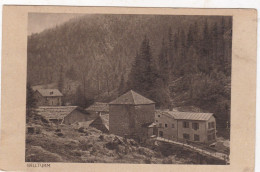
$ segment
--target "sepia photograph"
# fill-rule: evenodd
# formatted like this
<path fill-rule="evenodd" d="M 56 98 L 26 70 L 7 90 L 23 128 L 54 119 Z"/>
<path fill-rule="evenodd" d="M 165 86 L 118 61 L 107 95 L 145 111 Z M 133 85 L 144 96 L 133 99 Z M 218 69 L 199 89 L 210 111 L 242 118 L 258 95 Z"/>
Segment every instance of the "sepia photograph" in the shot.
<path fill-rule="evenodd" d="M 192 171 L 211 172 L 227 171 L 232 172 L 249 172 L 257 170 L 256 154 L 257 146 L 256 104 L 257 42 L 257 11 L 253 9 L 210 9 L 188 8 L 155 8 L 70 6 L 4 5 L 2 23 L 1 72 L 0 155 L 0 171 L 117 171 L 121 169 L 127 171 L 177 171 L 188 172 Z"/>
<path fill-rule="evenodd" d="M 106 163 L 150 164 L 193 164 L 230 165 L 230 131 L 232 127 L 230 111 L 231 105 L 232 21 L 232 16 L 196 15 L 166 15 L 132 14 L 37 13 L 28 13 L 27 40 L 26 118 L 25 162 L 32 162 Z"/>

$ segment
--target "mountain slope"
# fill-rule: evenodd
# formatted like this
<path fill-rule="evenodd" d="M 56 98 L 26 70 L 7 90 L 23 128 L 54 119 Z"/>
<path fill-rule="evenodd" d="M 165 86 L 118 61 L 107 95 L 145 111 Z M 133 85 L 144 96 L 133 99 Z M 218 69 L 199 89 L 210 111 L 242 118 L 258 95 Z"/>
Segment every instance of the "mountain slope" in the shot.
<path fill-rule="evenodd" d="M 38 34 L 34 34 L 28 37 L 28 81 L 33 85 L 46 83 L 50 83 L 54 81 L 58 81 L 61 66 L 63 66 L 64 73 L 72 67 L 76 70 L 77 76 L 73 79 L 82 80 L 86 79 L 87 85 L 98 92 L 97 86 L 102 90 L 106 90 L 108 86 L 111 90 L 117 87 L 121 76 L 127 78 L 135 55 L 145 35 L 149 37 L 152 49 L 152 55 L 157 59 L 162 38 L 166 38 L 170 27 L 171 27 L 174 34 L 179 29 L 183 29 L 195 22 L 205 21 L 205 17 L 199 16 L 188 17 L 186 16 L 163 16 L 141 15 L 88 15 L 77 18 L 55 28 L 49 29 Z M 207 20 L 212 23 L 218 20 L 215 16 Z"/>
<path fill-rule="evenodd" d="M 128 77 L 138 53 L 140 53 L 141 44 L 145 37 L 149 39 L 149 50 L 153 61 L 154 60 L 159 71 L 157 74 L 165 81 L 164 83 L 158 82 L 155 88 L 155 95 L 154 92 L 146 97 L 162 100 L 170 94 L 172 102 L 174 106 L 197 106 L 205 111 L 215 113 L 218 121 L 218 126 L 225 129 L 227 123 L 230 122 L 231 68 L 232 26 L 232 17 L 212 16 L 178 16 L 156 15 L 98 15 L 87 15 L 73 19 L 61 25 L 51 29 L 46 30 L 40 33 L 28 36 L 28 51 L 27 80 L 32 85 L 39 85 L 53 83 L 57 83 L 62 80 L 65 81 L 64 87 L 75 87 L 76 93 L 73 95 L 67 96 L 66 100 L 72 100 L 75 96 L 79 103 L 87 99 L 98 99 L 98 101 L 109 101 L 118 96 L 118 89 L 122 84 L 127 86 Z M 161 103 L 165 108 L 169 105 L 161 101 L 155 103 Z M 131 80 L 137 80 L 134 76 Z M 168 76 L 162 76 L 167 73 Z M 170 85 L 170 91 L 167 90 Z M 165 68 L 161 67 L 165 64 Z M 145 95 L 143 91 L 141 94 Z"/>

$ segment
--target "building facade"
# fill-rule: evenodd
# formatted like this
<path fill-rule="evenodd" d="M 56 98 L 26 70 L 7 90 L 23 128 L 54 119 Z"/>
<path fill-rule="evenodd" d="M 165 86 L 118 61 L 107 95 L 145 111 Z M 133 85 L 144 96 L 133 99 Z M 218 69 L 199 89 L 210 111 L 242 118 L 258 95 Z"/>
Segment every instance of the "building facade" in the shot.
<path fill-rule="evenodd" d="M 34 93 L 34 97 L 36 98 L 37 102 L 37 106 L 61 106 L 62 104 L 62 100 L 61 100 L 63 95 L 62 94 L 58 89 L 37 89 Z"/>
<path fill-rule="evenodd" d="M 167 111 L 157 111 L 156 114 L 155 121 L 157 125 L 158 129 L 158 136 L 161 137 L 173 140 L 180 141 L 187 141 L 199 143 L 204 143 L 209 144 L 216 141 L 216 123 L 214 115 L 211 113 L 203 113 L 189 112 Z"/>
<path fill-rule="evenodd" d="M 155 119 L 155 123 L 157 124 L 158 131 L 158 135 L 159 137 L 163 137 L 172 140 L 177 140 L 177 120 L 176 120 L 170 115 L 166 112 L 162 112 L 156 111 Z"/>
<path fill-rule="evenodd" d="M 154 122 L 155 114 L 155 103 L 152 101 L 131 90 L 131 91 L 128 92 L 122 95 L 115 100 L 109 103 L 109 131 L 110 133 L 118 135 L 124 137 L 136 138 L 140 140 L 147 138 L 148 134 L 148 130 L 145 128 L 147 127 Z"/>

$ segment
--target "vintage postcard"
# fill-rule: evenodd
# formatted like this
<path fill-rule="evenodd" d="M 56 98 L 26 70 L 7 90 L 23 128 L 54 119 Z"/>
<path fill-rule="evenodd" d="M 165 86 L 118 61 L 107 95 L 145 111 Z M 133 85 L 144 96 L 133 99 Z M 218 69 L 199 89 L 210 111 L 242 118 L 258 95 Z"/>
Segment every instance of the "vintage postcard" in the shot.
<path fill-rule="evenodd" d="M 42 170 L 65 171 L 114 171 L 121 168 L 127 171 L 180 171 L 254 171 L 255 116 L 256 76 L 256 11 L 252 9 L 195 9 L 83 7 L 33 6 L 4 6 L 3 10 L 2 87 L 2 121 L 0 149 L 0 170 L 38 171 Z"/>

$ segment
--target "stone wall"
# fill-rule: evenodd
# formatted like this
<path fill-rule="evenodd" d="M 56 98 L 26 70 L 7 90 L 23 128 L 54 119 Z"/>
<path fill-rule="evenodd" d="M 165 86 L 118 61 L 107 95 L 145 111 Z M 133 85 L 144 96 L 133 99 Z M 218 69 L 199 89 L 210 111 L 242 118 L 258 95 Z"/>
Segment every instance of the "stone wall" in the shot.
<path fill-rule="evenodd" d="M 147 105 L 135 105 L 134 107 L 135 127 L 135 133 L 137 137 L 143 138 L 147 138 L 148 136 L 148 131 L 147 129 L 143 129 L 142 125 L 149 123 L 153 123 L 155 120 L 155 108 L 154 104 L 151 104 Z"/>
<path fill-rule="evenodd" d="M 155 109 L 154 104 L 149 104 L 151 105 L 110 105 L 109 108 L 109 127 L 110 133 L 115 134 L 121 136 L 129 135 L 130 136 L 138 137 L 142 138 L 147 136 L 148 134 L 146 129 L 145 131 L 142 127 L 143 124 L 150 123 L 154 122 L 154 117 Z"/>
<path fill-rule="evenodd" d="M 121 136 L 128 135 L 130 134 L 130 121 L 131 111 L 133 111 L 133 106 L 129 105 L 109 105 L 109 133 Z M 134 125 L 133 122 L 132 125 Z"/>

